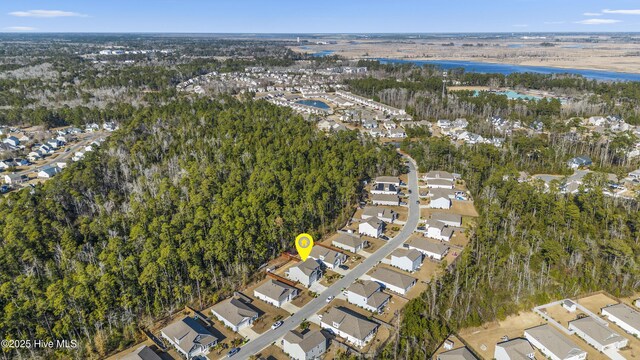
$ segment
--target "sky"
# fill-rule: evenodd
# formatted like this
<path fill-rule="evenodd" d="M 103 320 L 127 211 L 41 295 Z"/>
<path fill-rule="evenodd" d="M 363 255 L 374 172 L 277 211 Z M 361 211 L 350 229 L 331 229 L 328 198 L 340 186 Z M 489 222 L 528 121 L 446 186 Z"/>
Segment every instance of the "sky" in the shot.
<path fill-rule="evenodd" d="M 0 0 L 0 32 L 171 32 L 194 33 L 421 33 L 476 32 L 640 32 L 640 0 L 380 0 L 194 0 Z"/>

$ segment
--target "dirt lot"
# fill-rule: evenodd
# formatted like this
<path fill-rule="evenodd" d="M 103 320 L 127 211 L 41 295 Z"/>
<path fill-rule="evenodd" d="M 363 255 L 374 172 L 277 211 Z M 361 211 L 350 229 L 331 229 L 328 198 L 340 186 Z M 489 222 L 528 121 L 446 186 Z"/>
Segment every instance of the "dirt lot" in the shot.
<path fill-rule="evenodd" d="M 369 245 L 364 251 L 370 254 L 372 254 L 373 253 L 386 244 L 386 241 L 379 239 L 363 236 L 363 239 L 365 239 L 368 241 Z"/>
<path fill-rule="evenodd" d="M 434 212 L 458 214 L 462 215 L 464 220 L 464 217 L 475 217 L 479 216 L 472 201 L 464 201 L 452 200 L 452 207 L 449 209 L 439 209 L 421 208 L 421 219 L 426 219 L 430 218 L 431 214 Z M 428 205 L 428 202 L 424 203 Z"/>
<path fill-rule="evenodd" d="M 573 320 L 577 320 L 578 316 L 587 315 L 578 309 L 572 313 L 562 307 L 563 306 L 559 304 L 544 308 L 547 314 L 559 323 L 566 328 L 568 328 L 568 322 Z"/>
<path fill-rule="evenodd" d="M 261 334 L 270 329 L 271 325 L 276 322 L 292 315 L 285 310 L 280 308 L 275 307 L 260 300 L 255 300 L 251 305 L 259 310 L 260 316 L 254 323 L 252 328 L 256 333 Z"/>
<path fill-rule="evenodd" d="M 107 358 L 106 360 L 114 360 L 119 359 L 124 356 L 134 351 L 141 346 L 145 345 L 153 349 L 156 354 L 161 357 L 161 359 L 165 360 L 180 359 L 180 357 L 173 357 L 169 354 L 172 352 L 177 356 L 176 350 L 173 350 L 168 353 L 163 352 L 157 348 L 151 340 L 146 341 L 135 345 L 130 348 L 123 351 Z"/>
<path fill-rule="evenodd" d="M 337 273 L 330 270 L 326 270 L 326 271 L 320 282 L 323 286 L 329 287 L 331 285 L 336 281 L 340 279 L 341 275 Z"/>
<path fill-rule="evenodd" d="M 458 333 L 479 355 L 486 359 L 492 359 L 494 352 L 496 343 L 500 342 L 503 336 L 507 335 L 510 339 L 523 336 L 524 330 L 545 323 L 543 319 L 531 311 L 508 317 L 503 321 L 487 323 L 479 327 L 464 329 Z M 536 359 L 544 359 L 546 358 L 536 351 Z M 454 341 L 454 348 L 460 347 L 458 342 Z"/>
<path fill-rule="evenodd" d="M 270 346 L 261 351 L 259 355 L 261 359 L 272 360 L 288 359 L 289 357 L 281 348 L 275 345 L 270 345 Z"/>
<path fill-rule="evenodd" d="M 376 314 L 372 317 L 387 323 L 392 323 L 396 316 L 397 311 L 398 312 L 407 304 L 408 300 L 400 297 L 395 294 L 390 292 L 385 292 L 391 296 L 391 297 L 387 306 L 382 314 Z"/>

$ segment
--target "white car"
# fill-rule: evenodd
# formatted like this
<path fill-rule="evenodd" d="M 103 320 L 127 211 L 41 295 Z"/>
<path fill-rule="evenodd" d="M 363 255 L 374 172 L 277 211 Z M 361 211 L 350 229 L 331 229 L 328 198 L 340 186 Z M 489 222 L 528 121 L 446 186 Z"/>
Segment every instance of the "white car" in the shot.
<path fill-rule="evenodd" d="M 283 321 L 278 321 L 272 325 L 271 328 L 272 329 L 276 329 L 283 325 Z"/>
<path fill-rule="evenodd" d="M 328 303 L 332 301 L 334 297 L 335 296 L 329 296 L 328 298 L 327 296 L 326 302 Z"/>

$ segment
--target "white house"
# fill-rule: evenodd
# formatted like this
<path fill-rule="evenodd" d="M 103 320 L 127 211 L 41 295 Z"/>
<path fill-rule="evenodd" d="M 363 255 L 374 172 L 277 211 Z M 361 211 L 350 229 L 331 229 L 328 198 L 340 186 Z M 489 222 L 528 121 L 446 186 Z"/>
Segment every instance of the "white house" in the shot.
<path fill-rule="evenodd" d="M 429 207 L 436 209 L 450 209 L 452 205 L 451 198 L 456 195 L 452 191 L 443 189 L 433 189 L 429 191 L 430 200 Z"/>
<path fill-rule="evenodd" d="M 375 183 L 378 184 L 390 184 L 395 186 L 398 187 L 402 184 L 399 178 L 394 176 L 380 176 L 375 178 Z"/>
<path fill-rule="evenodd" d="M 294 330 L 290 331 L 283 337 L 282 344 L 283 351 L 292 359 L 297 360 L 314 360 L 321 359 L 323 354 L 326 352 L 328 345 L 328 338 L 320 331 L 309 331 L 304 334 Z"/>
<path fill-rule="evenodd" d="M 38 177 L 41 178 L 52 178 L 62 170 L 59 167 L 55 166 L 48 166 L 40 169 L 38 173 Z"/>
<path fill-rule="evenodd" d="M 201 356 L 205 356 L 209 353 L 211 348 L 217 344 L 218 339 L 195 319 L 190 317 L 186 317 L 181 320 L 171 324 L 161 330 L 161 336 L 169 342 L 180 353 L 188 359 Z"/>
<path fill-rule="evenodd" d="M 429 172 L 425 174 L 424 179 L 428 182 L 432 180 L 447 180 L 451 182 L 455 180 L 454 176 L 450 173 L 445 171 L 429 171 Z"/>
<path fill-rule="evenodd" d="M 365 207 L 361 216 L 361 219 L 365 220 L 374 217 L 376 217 L 381 220 L 388 223 L 393 223 L 398 215 L 396 212 L 390 209 L 386 209 L 381 207 Z"/>
<path fill-rule="evenodd" d="M 323 314 L 319 315 L 321 322 L 320 324 L 322 328 L 331 330 L 336 335 L 345 339 L 349 343 L 357 347 L 363 347 L 374 338 L 379 325 L 362 317 L 357 316 L 340 308 L 332 307 Z"/>
<path fill-rule="evenodd" d="M 220 321 L 235 332 L 247 327 L 250 327 L 258 317 L 258 312 L 248 306 L 245 302 L 238 298 L 233 297 L 223 301 L 213 306 L 211 309 L 212 314 Z"/>
<path fill-rule="evenodd" d="M 398 206 L 400 203 L 400 197 L 396 195 L 384 194 L 373 194 L 371 198 L 372 200 L 373 205 L 379 205 Z"/>
<path fill-rule="evenodd" d="M 375 281 L 391 291 L 399 294 L 404 295 L 416 284 L 417 281 L 418 280 L 412 277 L 384 267 L 378 267 L 370 276 L 371 280 Z"/>
<path fill-rule="evenodd" d="M 309 258 L 315 259 L 327 268 L 332 269 L 336 269 L 345 262 L 347 258 L 345 254 L 328 248 L 321 245 L 316 244 L 312 249 L 309 255 Z"/>
<path fill-rule="evenodd" d="M 569 330 L 575 331 L 575 334 L 584 339 L 588 343 L 599 351 L 602 352 L 611 349 L 620 349 L 628 345 L 628 340 L 615 332 L 608 328 L 608 323 L 590 316 L 588 316 L 583 318 L 570 321 L 568 326 Z"/>
<path fill-rule="evenodd" d="M 28 181 L 28 177 L 26 175 L 22 174 L 7 174 L 5 175 L 4 176 L 4 182 L 7 184 L 19 184 Z"/>
<path fill-rule="evenodd" d="M 550 324 L 545 324 L 532 328 L 526 329 L 524 333 L 525 338 L 535 347 L 539 349 L 542 354 L 553 360 L 583 360 L 587 358 L 587 352 L 583 350 L 573 341 L 562 334 Z"/>
<path fill-rule="evenodd" d="M 374 281 L 366 280 L 362 281 L 358 281 L 353 283 L 344 291 L 348 302 L 356 305 L 372 312 L 378 313 L 382 313 L 385 307 L 388 303 L 391 296 L 382 292 L 382 286 Z"/>
<path fill-rule="evenodd" d="M 623 303 L 613 305 L 601 308 L 601 313 L 608 318 L 608 320 L 617 325 L 628 333 L 640 338 L 640 312 Z"/>
<path fill-rule="evenodd" d="M 17 137 L 13 136 L 9 136 L 3 140 L 3 142 L 11 146 L 16 147 L 20 145 L 20 141 Z"/>
<path fill-rule="evenodd" d="M 462 223 L 462 216 L 458 214 L 442 213 L 438 212 L 440 213 L 434 213 L 431 215 L 431 219 L 438 221 L 448 226 L 459 227 L 461 227 Z"/>
<path fill-rule="evenodd" d="M 423 258 L 423 254 L 419 251 L 414 249 L 408 249 L 398 248 L 392 252 L 390 265 L 398 268 L 405 271 L 411 272 L 415 271 L 419 269 L 422 263 Z"/>
<path fill-rule="evenodd" d="M 295 265 L 291 267 L 285 272 L 285 276 L 292 281 L 296 281 L 300 283 L 306 287 L 310 287 L 311 285 L 317 281 L 319 281 L 322 276 L 322 270 L 320 264 L 315 260 L 311 258 L 307 258 L 306 260 Z"/>
<path fill-rule="evenodd" d="M 441 353 L 437 356 L 437 360 L 477 360 L 477 358 L 467 347 L 462 347 L 457 349 L 451 350 Z"/>
<path fill-rule="evenodd" d="M 332 242 L 333 246 L 353 253 L 357 253 L 363 250 L 367 244 L 367 241 L 358 236 L 355 236 L 350 234 L 340 233 Z"/>
<path fill-rule="evenodd" d="M 422 237 L 413 236 L 404 244 L 410 249 L 414 249 L 423 253 L 426 257 L 434 259 L 439 261 L 443 259 L 449 253 L 450 247 L 444 244 L 437 242 L 431 241 Z"/>
<path fill-rule="evenodd" d="M 450 181 L 446 179 L 431 179 L 433 180 L 428 180 L 427 185 L 428 188 L 435 189 L 453 189 L 454 185 L 453 181 Z"/>
<path fill-rule="evenodd" d="M 376 217 L 372 217 L 360 223 L 358 227 L 358 230 L 360 234 L 368 236 L 375 238 L 379 238 L 383 234 L 384 228 L 384 222 Z"/>
<path fill-rule="evenodd" d="M 370 192 L 373 194 L 384 194 L 393 195 L 398 194 L 400 188 L 393 184 L 383 183 L 377 183 L 375 184 L 374 184 Z"/>
<path fill-rule="evenodd" d="M 572 313 L 576 311 L 577 309 L 577 305 L 572 301 L 568 299 L 564 299 L 562 303 L 562 307 L 566 309 L 568 311 Z"/>
<path fill-rule="evenodd" d="M 256 288 L 254 291 L 254 297 L 266 302 L 276 307 L 282 307 L 282 305 L 291 301 L 298 295 L 298 289 L 292 286 L 290 286 L 280 281 L 270 279 Z"/>
<path fill-rule="evenodd" d="M 448 227 L 443 223 L 437 220 L 429 219 L 426 223 L 427 227 L 426 234 L 424 234 L 428 237 L 439 240 L 448 241 L 450 240 L 453 234 L 453 229 Z"/>
<path fill-rule="evenodd" d="M 522 338 L 516 338 L 496 344 L 494 352 L 494 360 L 512 360 L 535 359 L 535 350 L 527 340 Z"/>

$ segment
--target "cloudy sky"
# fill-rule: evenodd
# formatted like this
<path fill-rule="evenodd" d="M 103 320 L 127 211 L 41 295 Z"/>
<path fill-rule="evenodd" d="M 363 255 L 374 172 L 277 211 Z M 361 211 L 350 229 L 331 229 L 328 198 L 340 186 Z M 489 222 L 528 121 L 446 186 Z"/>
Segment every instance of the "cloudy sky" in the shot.
<path fill-rule="evenodd" d="M 181 32 L 226 33 L 331 33 L 400 32 L 569 32 L 640 32 L 640 0 L 451 0 L 447 1 L 425 0 L 328 0 L 320 1 L 296 0 L 61 0 L 0 0 L 0 31 L 43 32 Z"/>

